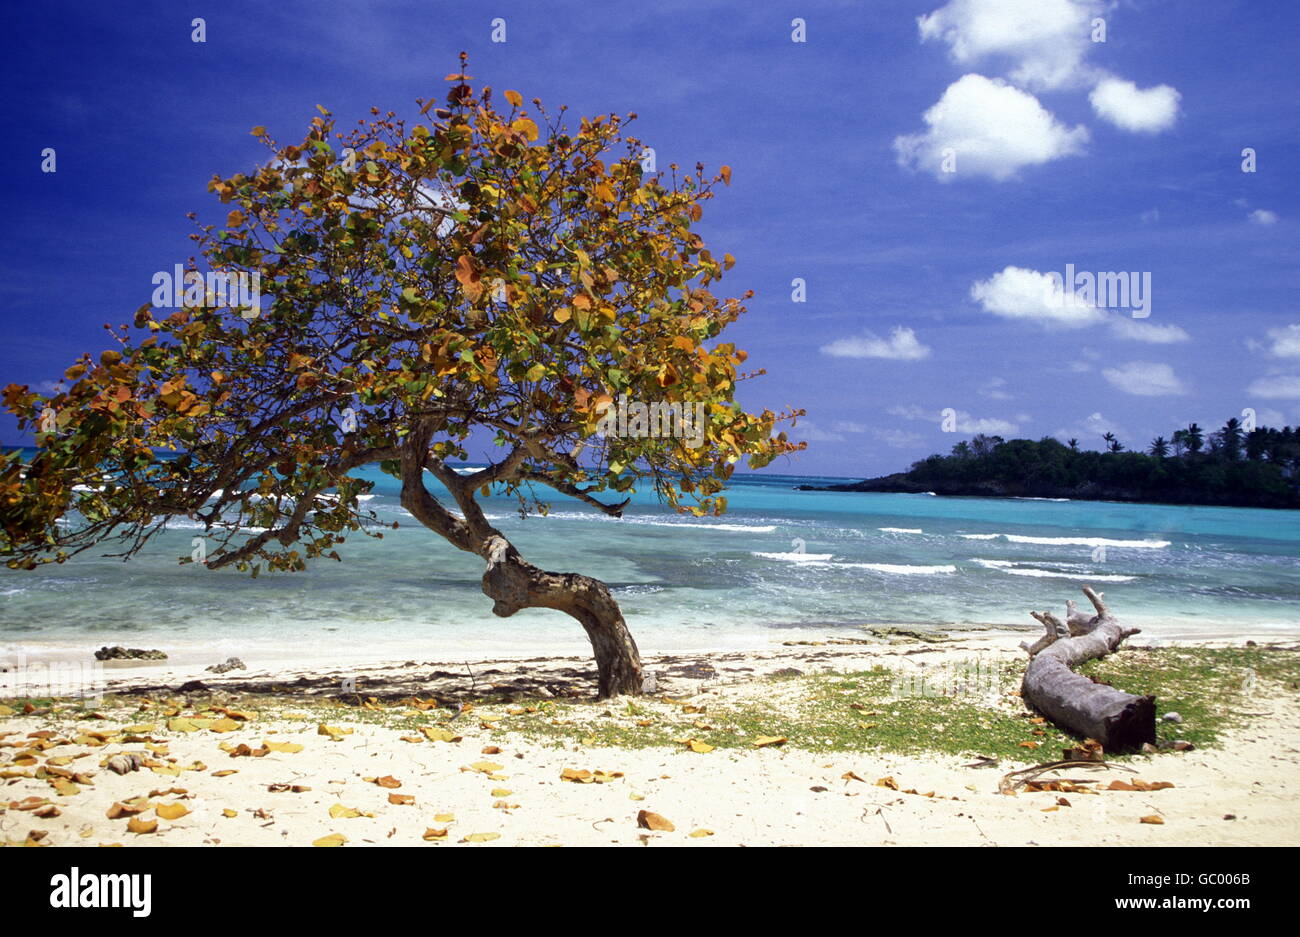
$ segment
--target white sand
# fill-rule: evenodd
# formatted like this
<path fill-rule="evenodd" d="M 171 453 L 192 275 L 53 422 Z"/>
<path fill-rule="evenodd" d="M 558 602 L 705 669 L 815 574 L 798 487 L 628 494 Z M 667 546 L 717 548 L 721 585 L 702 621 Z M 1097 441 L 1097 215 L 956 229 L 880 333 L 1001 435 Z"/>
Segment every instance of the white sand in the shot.
<path fill-rule="evenodd" d="M 319 717 L 237 719 L 233 731 L 169 731 L 157 715 L 110 709 L 107 719 L 75 719 L 68 712 L 0 717 L 0 770 L 8 773 L 0 800 L 0 841 L 21 842 L 38 829 L 45 844 L 202 845 L 306 845 L 331 834 L 346 836 L 347 844 L 455 844 L 476 834 L 499 834 L 493 845 L 1064 844 L 1300 844 L 1300 708 L 1293 692 L 1265 687 L 1251 704 L 1260 715 L 1216 749 L 1135 757 L 1136 774 L 1104 773 L 1098 779 L 1169 781 L 1174 788 L 1151 792 L 999 794 L 1002 774 L 1033 762 L 971 769 L 969 758 L 809 752 L 787 747 L 693 753 L 683 748 L 634 750 L 532 741 L 492 725 L 506 704 L 483 704 L 452 723 L 462 741 L 402 741 L 412 730 L 352 722 L 342 706 L 328 724 L 354 730 L 336 741 L 318 732 Z M 805 671 L 858 669 L 888 658 L 903 667 L 981 650 L 1011 657 L 1016 639 L 984 634 L 935 649 L 920 645 L 790 647 L 686 661 L 651 661 L 651 670 L 714 665 L 718 676 L 709 680 L 667 675 L 664 683 L 676 699 L 706 703 L 730 692 L 744 692 L 749 675 L 793 665 Z M 523 678 L 530 686 L 582 681 L 588 662 L 558 659 L 542 662 L 486 662 L 475 667 L 477 684 Z M 166 746 L 150 754 L 141 742 L 116 740 L 99 747 L 74 741 L 85 730 L 112 733 L 141 719 L 157 723 L 147 734 Z M 143 795 L 152 805 L 138 816 L 158 824 L 153 833 L 128 833 L 128 818 L 107 819 L 111 804 Z M 35 772 L 51 760 L 71 759 L 54 767 L 90 776 L 76 793 L 61 793 Z M 124 751 L 147 752 L 157 766 L 119 776 L 100 766 L 108 756 Z M 438 665 L 388 668 L 364 687 L 402 690 L 402 679 L 427 687 L 417 677 Z M 263 742 L 300 744 L 302 751 L 232 758 L 219 745 L 259 747 Z M 13 761 L 42 730 L 73 741 L 46 749 L 29 765 Z M 646 808 L 675 823 L 674 833 L 638 828 L 636 814 Z M 610 773 L 605 783 L 576 783 L 560 778 L 565 768 Z M 60 813 L 44 818 L 16 807 L 29 797 L 48 799 Z M 178 802 L 190 812 L 175 819 L 160 819 L 155 808 Z M 204 680 L 212 687 L 239 685 L 237 673 Z M 330 817 L 334 805 L 356 809 L 362 817 Z M 401 786 L 389 789 L 366 779 L 393 777 Z M 276 784 L 305 786 L 310 790 L 271 792 Z M 447 830 L 446 838 L 425 841 L 428 829 Z M 389 794 L 410 796 L 414 804 L 390 803 Z M 901 791 L 876 785 L 889 775 Z M 1161 825 L 1139 822 L 1150 815 L 1164 819 Z"/>

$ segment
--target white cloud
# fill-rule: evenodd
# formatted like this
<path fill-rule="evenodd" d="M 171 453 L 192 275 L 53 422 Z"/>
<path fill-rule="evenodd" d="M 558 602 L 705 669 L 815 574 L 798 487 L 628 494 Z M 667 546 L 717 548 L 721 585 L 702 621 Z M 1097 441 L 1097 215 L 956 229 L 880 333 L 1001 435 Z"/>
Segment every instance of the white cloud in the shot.
<path fill-rule="evenodd" d="M 1106 313 L 1094 306 L 1072 301 L 1073 297 L 1067 298 L 1059 280 L 1038 271 L 1012 266 L 1008 266 L 985 281 L 978 281 L 971 286 L 970 295 L 987 312 L 1004 318 L 1033 320 L 1045 324 L 1076 328 L 1098 324 L 1107 318 Z"/>
<path fill-rule="evenodd" d="M 1160 210 L 1154 208 L 1141 213 L 1140 219 L 1143 223 L 1150 224 L 1159 222 L 1160 218 Z"/>
<path fill-rule="evenodd" d="M 946 43 L 955 62 L 966 66 L 990 56 L 1008 60 L 1012 66 L 1010 77 L 1019 85 L 1048 89 L 1079 84 L 1091 78 L 1091 71 L 1083 62 L 1091 47 L 1091 20 L 1105 8 L 1101 0 L 953 0 L 941 8 L 917 19 L 922 41 L 938 40 Z"/>
<path fill-rule="evenodd" d="M 811 421 L 803 420 L 790 431 L 794 438 L 804 441 L 825 443 L 846 441 L 844 436 L 840 433 L 823 430 Z"/>
<path fill-rule="evenodd" d="M 1268 335 L 1274 341 L 1269 353 L 1277 357 L 1300 357 L 1300 324 L 1292 324 L 1281 328 L 1269 330 Z"/>
<path fill-rule="evenodd" d="M 1011 178 L 1023 167 L 1043 164 L 1063 157 L 1080 154 L 1088 139 L 1088 130 L 1080 124 L 1071 130 L 1056 120 L 1034 96 L 998 80 L 968 73 L 949 86 L 939 101 L 922 116 L 929 129 L 922 133 L 897 137 L 893 143 L 901 165 L 931 172 L 943 181 L 959 175 L 984 175 L 1000 181 Z M 955 172 L 943 170 L 950 149 Z"/>
<path fill-rule="evenodd" d="M 894 429 L 885 429 L 881 430 L 873 430 L 873 436 L 892 448 L 915 448 L 921 446 L 924 442 L 924 438 L 920 434 Z"/>
<path fill-rule="evenodd" d="M 1187 394 L 1187 389 L 1183 382 L 1176 376 L 1171 366 L 1160 363 L 1135 361 L 1117 367 L 1107 368 L 1102 372 L 1107 382 L 1117 389 L 1129 394 L 1140 396 L 1162 396 Z"/>
<path fill-rule="evenodd" d="M 1277 223 L 1280 219 L 1276 213 L 1270 210 L 1259 209 L 1250 213 L 1249 220 L 1253 223 L 1263 225 L 1272 225 Z"/>
<path fill-rule="evenodd" d="M 841 421 L 834 422 L 833 427 L 834 431 L 842 433 L 863 433 L 868 430 L 865 424 L 849 421 Z"/>
<path fill-rule="evenodd" d="M 1171 324 L 1157 324 L 1130 318 L 1120 317 L 1112 320 L 1111 327 L 1113 334 L 1118 338 L 1155 344 L 1168 344 L 1189 341 L 1191 336 L 1181 327 Z"/>
<path fill-rule="evenodd" d="M 968 411 L 954 410 L 956 432 L 967 435 L 980 433 L 1007 436 L 1019 432 L 1019 425 L 1008 420 L 997 418 L 975 418 Z M 942 411 L 927 410 L 918 406 L 897 406 L 888 409 L 888 413 L 905 419 L 941 423 L 945 417 Z M 1018 418 L 1022 421 L 1028 421 L 1030 416 L 1022 413 Z"/>
<path fill-rule="evenodd" d="M 987 398 L 997 400 L 1007 400 L 1014 399 L 1012 394 L 1008 393 L 1003 389 L 1007 383 L 1004 378 L 996 377 L 986 382 L 978 391 L 981 395 Z"/>
<path fill-rule="evenodd" d="M 839 339 L 822 346 L 821 351 L 825 354 L 835 357 L 860 358 L 878 358 L 909 361 L 919 360 L 929 357 L 931 349 L 920 342 L 911 328 L 899 326 L 893 329 L 888 339 L 881 339 L 869 331 L 860 336 Z"/>
<path fill-rule="evenodd" d="M 1273 375 L 1257 379 L 1248 387 L 1248 393 L 1254 396 L 1271 399 L 1300 399 L 1300 375 Z"/>
<path fill-rule="evenodd" d="M 1179 92 L 1166 84 L 1140 90 L 1135 83 L 1114 77 L 1102 79 L 1091 93 L 1089 99 L 1097 115 L 1122 129 L 1136 133 L 1156 134 L 1172 127 L 1178 115 Z"/>
<path fill-rule="evenodd" d="M 1109 432 L 1119 436 L 1127 435 L 1122 426 L 1114 421 L 1106 417 L 1100 412 L 1094 412 L 1083 420 L 1075 423 L 1069 427 L 1057 430 L 1055 435 L 1063 441 L 1067 441 L 1071 438 L 1079 439 L 1083 448 L 1097 447 L 1096 440 Z"/>

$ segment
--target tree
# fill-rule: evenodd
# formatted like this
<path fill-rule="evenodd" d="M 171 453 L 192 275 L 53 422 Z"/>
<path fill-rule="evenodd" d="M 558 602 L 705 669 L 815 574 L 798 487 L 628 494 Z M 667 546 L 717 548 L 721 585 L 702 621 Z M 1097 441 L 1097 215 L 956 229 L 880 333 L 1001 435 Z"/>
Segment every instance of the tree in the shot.
<path fill-rule="evenodd" d="M 1160 459 L 1166 458 L 1169 452 L 1169 442 L 1162 436 L 1157 436 L 1151 443 L 1148 451 L 1151 455 Z"/>
<path fill-rule="evenodd" d="M 733 398 L 746 353 L 717 337 L 744 312 L 743 299 L 718 299 L 708 289 L 734 261 L 713 256 L 692 226 L 731 170 L 647 173 L 640 162 L 644 148 L 616 115 L 585 119 L 572 131 L 534 99 L 530 112 L 517 92 L 474 91 L 463 57 L 444 106 L 424 101 L 414 127 L 386 113 L 343 135 L 323 108 L 301 144 L 279 146 L 261 126 L 252 132 L 271 149 L 272 160 L 249 174 L 213 178 L 209 186 L 230 209 L 224 225 L 201 225 L 194 237 L 212 273 L 252 277 L 272 299 L 266 309 L 244 308 L 187 272 L 186 303 L 171 313 L 146 303 L 130 328 L 111 329 L 118 347 L 72 365 L 66 390 L 45 398 L 18 384 L 5 387 L 4 403 L 34 435 L 40 452 L 24 467 L 13 456 L 0 465 L 1 548 L 13 568 L 60 561 L 106 541 L 130 557 L 177 514 L 199 519 L 217 543 L 202 560 L 209 569 L 293 571 L 318 558 L 340 559 L 336 547 L 353 531 L 381 537 L 375 517 L 358 503 L 371 484 L 350 473 L 371 462 L 401 482 L 401 503 L 423 526 L 486 563 L 481 587 L 503 618 L 529 606 L 561 610 L 580 622 L 594 647 L 601 697 L 642 691 L 641 663 L 635 642 L 606 584 L 582 574 L 549 572 L 526 563 L 477 502 L 492 489 L 518 499 L 522 511 L 545 511 L 537 486 L 618 517 L 638 482 L 673 506 L 698 516 L 726 510 L 721 492 L 741 457 L 757 468 L 799 448 L 773 426 L 802 412 L 747 414 Z M 607 413 L 628 401 L 658 404 L 659 427 L 633 424 L 610 434 Z M 492 439 L 502 455 L 486 468 L 461 476 L 449 463 L 468 460 L 470 439 Z M 450 492 L 450 504 L 426 487 L 426 471 Z M 678 431 L 692 408 L 700 417 L 689 438 Z"/>
<path fill-rule="evenodd" d="M 1227 459 L 1234 461 L 1240 457 L 1241 449 L 1244 433 L 1240 420 L 1234 417 L 1228 419 L 1218 433 L 1221 448 L 1224 455 Z"/>
<path fill-rule="evenodd" d="M 1184 441 L 1187 448 L 1191 453 L 1198 453 L 1204 444 L 1204 433 L 1201 427 L 1193 421 L 1184 432 Z"/>
<path fill-rule="evenodd" d="M 1109 431 L 1103 434 L 1103 438 L 1107 445 L 1108 452 L 1120 452 L 1124 450 L 1123 444 L 1118 441 L 1114 433 Z"/>
<path fill-rule="evenodd" d="M 1068 441 L 1069 448 L 1073 451 L 1077 451 L 1078 449 L 1079 442 L 1077 438 L 1070 438 Z"/>

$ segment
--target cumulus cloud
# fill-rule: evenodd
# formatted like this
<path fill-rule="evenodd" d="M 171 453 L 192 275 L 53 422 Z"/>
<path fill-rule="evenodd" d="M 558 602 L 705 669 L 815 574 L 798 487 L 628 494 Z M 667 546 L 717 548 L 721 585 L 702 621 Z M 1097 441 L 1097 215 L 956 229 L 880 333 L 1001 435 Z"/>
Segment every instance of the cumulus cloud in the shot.
<path fill-rule="evenodd" d="M 1269 330 L 1268 334 L 1273 343 L 1269 353 L 1277 357 L 1300 357 L 1300 324 L 1291 324 L 1281 328 Z"/>
<path fill-rule="evenodd" d="M 1090 326 L 1104 321 L 1108 316 L 1103 310 L 1066 296 L 1060 280 L 1039 271 L 1012 266 L 1008 266 L 987 280 L 978 281 L 971 286 L 970 295 L 987 312 L 1004 318 L 1033 320 L 1044 324 L 1074 328 Z"/>
<path fill-rule="evenodd" d="M 969 73 L 948 87 L 939 101 L 922 115 L 928 130 L 921 133 L 896 137 L 894 145 L 900 165 L 932 172 L 943 181 L 958 175 L 984 175 L 1000 181 L 1011 178 L 1022 168 L 1081 153 L 1090 136 L 1082 124 L 1071 129 L 1056 120 L 1033 95 L 1013 87 L 1003 81 Z M 951 171 L 944 171 L 951 158 Z"/>
<path fill-rule="evenodd" d="M 1102 375 L 1115 388 L 1129 394 L 1140 396 L 1158 396 L 1181 395 L 1187 393 L 1187 387 L 1176 375 L 1170 365 L 1161 363 L 1135 361 L 1115 367 L 1103 369 Z"/>
<path fill-rule="evenodd" d="M 922 41 L 941 41 L 948 45 L 951 57 L 959 64 L 968 66 L 987 58 L 1001 59 L 1012 65 L 1009 77 L 1018 84 L 1028 87 L 1050 89 L 1079 84 L 1090 79 L 1091 71 L 1083 62 L 1091 47 L 1091 21 L 1105 6 L 1100 0 L 953 0 L 941 8 L 917 19 Z"/>
<path fill-rule="evenodd" d="M 1275 224 L 1280 220 L 1278 215 L 1272 211 L 1263 209 L 1259 209 L 1250 213 L 1249 220 L 1253 223 L 1261 225 L 1271 225 Z"/>
<path fill-rule="evenodd" d="M 1101 80 L 1088 97 L 1097 116 L 1125 130 L 1136 133 L 1157 134 L 1172 127 L 1177 118 L 1180 93 L 1167 84 L 1140 90 L 1135 83 L 1114 77 Z"/>
<path fill-rule="evenodd" d="M 1248 393 L 1255 396 L 1270 399 L 1300 399 L 1300 375 L 1272 375 L 1257 379 L 1249 386 Z"/>
<path fill-rule="evenodd" d="M 1119 317 L 1111 321 L 1111 331 L 1117 338 L 1154 344 L 1171 344 L 1190 340 L 1190 335 L 1181 327 L 1171 324 L 1156 324 L 1143 320 Z"/>
<path fill-rule="evenodd" d="M 990 435 L 1008 436 L 1019 432 L 1019 424 L 1000 418 L 976 418 L 966 411 L 954 410 L 956 432 L 969 435 L 982 433 Z M 909 420 L 942 423 L 945 416 L 943 411 L 928 410 L 917 406 L 898 406 L 889 408 L 888 413 Z M 1022 422 L 1031 419 L 1026 413 L 1018 417 Z"/>
<path fill-rule="evenodd" d="M 893 329 L 888 339 L 883 339 L 867 331 L 863 335 L 835 340 L 821 347 L 821 352 L 834 357 L 859 358 L 878 358 L 908 361 L 926 359 L 931 353 L 931 349 L 920 342 L 911 328 L 899 326 Z"/>

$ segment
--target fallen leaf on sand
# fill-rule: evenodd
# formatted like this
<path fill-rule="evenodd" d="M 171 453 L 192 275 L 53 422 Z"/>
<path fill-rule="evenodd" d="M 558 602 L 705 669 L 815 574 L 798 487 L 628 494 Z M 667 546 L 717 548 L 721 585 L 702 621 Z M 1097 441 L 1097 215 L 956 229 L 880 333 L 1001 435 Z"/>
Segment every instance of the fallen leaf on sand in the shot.
<path fill-rule="evenodd" d="M 876 785 L 897 791 L 899 790 L 899 786 L 895 779 L 891 776 L 887 776 L 877 780 Z"/>
<path fill-rule="evenodd" d="M 170 820 L 176 820 L 190 813 L 189 809 L 184 805 L 180 803 L 158 805 L 155 810 L 157 816 L 163 819 Z"/>
<path fill-rule="evenodd" d="M 782 745 L 789 740 L 783 736 L 768 736 L 764 735 L 754 739 L 753 746 L 757 748 Z"/>
<path fill-rule="evenodd" d="M 227 818 L 233 818 L 237 816 L 237 811 L 229 808 L 222 809 L 222 815 Z"/>
<path fill-rule="evenodd" d="M 449 823 L 455 820 L 454 814 L 448 813 L 434 815 L 435 822 L 442 823 Z"/>
<path fill-rule="evenodd" d="M 1140 822 L 1144 824 L 1163 825 L 1165 821 L 1163 818 L 1157 815 L 1148 815 L 1140 818 Z"/>
<path fill-rule="evenodd" d="M 714 746 L 699 740 L 693 738 L 686 741 L 686 745 L 689 750 L 698 753 L 707 753 L 714 750 Z"/>
<path fill-rule="evenodd" d="M 462 736 L 442 727 L 423 727 L 421 731 L 431 741 L 438 741 L 452 743 L 458 742 L 462 740 Z"/>
<path fill-rule="evenodd" d="M 438 829 L 432 828 L 427 828 L 422 838 L 427 841 L 441 840 L 447 837 L 449 832 L 447 828 Z"/>
<path fill-rule="evenodd" d="M 322 723 L 318 725 L 318 735 L 328 736 L 333 741 L 341 741 L 345 736 L 353 733 L 354 729 L 343 729 Z"/>
<path fill-rule="evenodd" d="M 491 797 L 497 798 L 506 797 L 510 795 L 513 791 L 502 788 L 495 788 L 490 793 Z"/>
<path fill-rule="evenodd" d="M 263 741 L 263 748 L 273 752 L 290 753 L 297 753 L 302 751 L 304 747 L 300 744 L 291 742 L 273 742 Z"/>
<path fill-rule="evenodd" d="M 675 825 L 670 821 L 664 817 L 656 813 L 645 810 L 640 810 L 637 816 L 637 825 L 641 828 L 659 831 L 670 832 L 675 831 Z"/>
<path fill-rule="evenodd" d="M 391 776 L 385 776 L 374 779 L 374 783 L 381 787 L 388 789 L 393 789 L 401 787 L 401 782 Z"/>
<path fill-rule="evenodd" d="M 841 777 L 845 780 L 851 780 L 865 783 L 865 780 L 854 772 L 850 770 L 845 772 Z"/>
<path fill-rule="evenodd" d="M 693 831 L 688 835 L 692 838 L 703 838 L 715 835 L 713 830 L 701 828 Z"/>
<path fill-rule="evenodd" d="M 496 755 L 501 753 L 501 750 L 498 746 L 490 745 L 481 749 L 481 754 L 488 755 Z"/>
<path fill-rule="evenodd" d="M 362 812 L 355 808 L 348 807 L 341 804 L 335 804 L 330 807 L 329 812 L 330 816 L 335 819 L 344 818 L 355 818 L 363 816 Z"/>
<path fill-rule="evenodd" d="M 487 832 L 483 833 L 471 833 L 461 841 L 475 843 L 488 842 L 499 839 L 501 834 L 494 832 Z"/>
<path fill-rule="evenodd" d="M 388 803 L 396 805 L 415 805 L 415 795 L 410 795 L 391 793 L 388 796 Z"/>
<path fill-rule="evenodd" d="M 577 783 L 592 783 L 593 779 L 591 772 L 585 769 L 580 769 L 566 768 L 560 773 L 561 780 Z"/>
<path fill-rule="evenodd" d="M 313 841 L 312 845 L 318 847 L 331 847 L 342 846 L 348 841 L 346 837 L 341 834 L 333 833 Z"/>
<path fill-rule="evenodd" d="M 154 833 L 157 829 L 159 823 L 155 820 L 144 820 L 138 817 L 132 817 L 129 821 L 127 827 L 128 832 L 139 834 L 149 834 Z"/>

